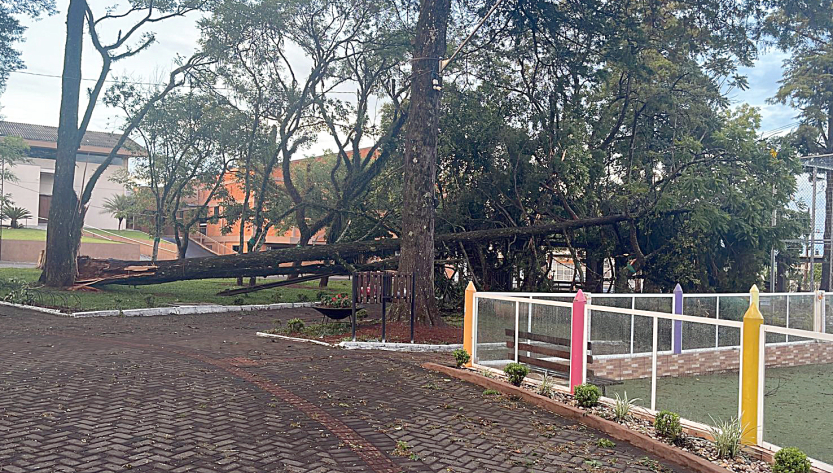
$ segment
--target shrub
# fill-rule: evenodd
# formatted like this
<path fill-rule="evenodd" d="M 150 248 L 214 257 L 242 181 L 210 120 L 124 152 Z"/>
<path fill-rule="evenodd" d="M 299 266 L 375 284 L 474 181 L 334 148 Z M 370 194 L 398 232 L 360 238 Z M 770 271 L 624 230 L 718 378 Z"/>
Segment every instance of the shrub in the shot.
<path fill-rule="evenodd" d="M 806 454 L 797 448 L 793 447 L 788 447 L 780 450 L 775 454 L 775 461 L 772 469 L 773 473 L 809 473 L 811 470 L 811 465 Z"/>
<path fill-rule="evenodd" d="M 345 293 L 338 294 L 326 294 L 319 299 L 320 306 L 335 308 L 345 308 L 352 307 L 352 299 Z"/>
<path fill-rule="evenodd" d="M 677 440 L 682 435 L 682 429 L 679 414 L 664 410 L 658 413 L 655 418 L 654 426 L 658 435 L 659 435 L 673 441 Z"/>
<path fill-rule="evenodd" d="M 625 391 L 624 393 L 624 398 L 621 398 L 618 393 L 615 393 L 615 402 L 613 409 L 614 420 L 620 422 L 625 421 L 629 417 L 631 408 L 635 405 L 636 402 L 640 400 L 639 398 L 629 400 Z"/>
<path fill-rule="evenodd" d="M 520 363 L 509 363 L 504 369 L 505 374 L 508 376 L 508 381 L 512 384 L 516 386 L 520 386 L 525 378 L 529 373 L 529 369 L 527 366 Z"/>
<path fill-rule="evenodd" d="M 538 394 L 547 397 L 552 397 L 552 382 L 550 377 L 545 374 L 542 379 L 542 381 L 538 389 Z"/>
<path fill-rule="evenodd" d="M 298 333 L 304 330 L 305 324 L 301 319 L 297 318 L 293 318 L 288 321 L 286 325 L 287 331 L 290 333 Z"/>
<path fill-rule="evenodd" d="M 29 305 L 34 305 L 35 301 L 35 296 L 30 285 L 26 280 L 18 278 L 10 278 L 3 283 L 4 287 L 8 288 L 8 292 L 3 297 L 3 301 L 16 304 Z"/>
<path fill-rule="evenodd" d="M 363 309 L 360 309 L 356 311 L 356 317 L 358 320 L 362 320 L 368 317 L 368 313 L 367 310 Z"/>
<path fill-rule="evenodd" d="M 576 386 L 574 389 L 574 397 L 580 407 L 591 407 L 596 406 L 601 395 L 600 389 L 596 386 L 590 383 L 587 383 Z"/>
<path fill-rule="evenodd" d="M 708 428 L 713 438 L 717 453 L 719 458 L 734 458 L 738 453 L 740 449 L 742 435 L 743 431 L 741 427 L 740 420 L 736 418 L 731 418 L 727 421 L 716 421 L 712 420 L 715 425 Z"/>
<path fill-rule="evenodd" d="M 467 351 L 463 349 L 457 349 L 452 352 L 455 359 L 457 369 L 461 367 L 469 362 L 471 358 Z"/>

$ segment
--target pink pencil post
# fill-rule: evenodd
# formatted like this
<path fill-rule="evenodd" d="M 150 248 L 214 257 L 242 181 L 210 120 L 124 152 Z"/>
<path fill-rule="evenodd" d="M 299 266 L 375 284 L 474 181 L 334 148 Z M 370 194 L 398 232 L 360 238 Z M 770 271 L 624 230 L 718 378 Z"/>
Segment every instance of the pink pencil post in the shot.
<path fill-rule="evenodd" d="M 586 298 L 580 289 L 573 301 L 572 312 L 571 336 L 570 376 L 569 379 L 571 394 L 576 386 L 584 383 L 584 362 L 586 355 L 585 324 L 585 310 Z"/>

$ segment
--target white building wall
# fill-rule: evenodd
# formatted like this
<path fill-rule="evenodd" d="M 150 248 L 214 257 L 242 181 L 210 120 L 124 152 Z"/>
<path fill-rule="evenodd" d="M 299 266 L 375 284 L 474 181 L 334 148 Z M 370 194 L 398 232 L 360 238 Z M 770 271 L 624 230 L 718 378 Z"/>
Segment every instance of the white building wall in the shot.
<path fill-rule="evenodd" d="M 27 208 L 32 214 L 33 218 L 23 224 L 29 226 L 37 225 L 38 217 L 39 195 L 52 195 L 55 161 L 41 158 L 32 158 L 30 164 L 22 164 L 15 166 L 12 171 L 20 181 L 12 184 L 6 183 L 6 193 L 11 195 L 16 205 Z M 121 166 L 109 166 L 99 179 L 91 197 L 84 224 L 105 229 L 116 229 L 118 225 L 118 220 L 109 215 L 103 208 L 105 200 L 115 194 L 125 194 L 125 189 L 122 185 L 111 182 L 110 179 L 119 169 L 128 167 L 126 162 Z M 95 170 L 98 165 L 94 163 L 78 162 L 76 168 L 74 189 L 80 195 L 84 185 Z"/>
<path fill-rule="evenodd" d="M 40 167 L 32 164 L 18 164 L 10 169 L 17 179 L 17 182 L 6 181 L 4 184 L 4 193 L 9 195 L 15 206 L 26 208 L 32 214 L 32 218 L 18 222 L 26 226 L 34 226 L 37 224 L 40 180 Z M 9 220 L 4 220 L 3 224 L 9 224 Z"/>

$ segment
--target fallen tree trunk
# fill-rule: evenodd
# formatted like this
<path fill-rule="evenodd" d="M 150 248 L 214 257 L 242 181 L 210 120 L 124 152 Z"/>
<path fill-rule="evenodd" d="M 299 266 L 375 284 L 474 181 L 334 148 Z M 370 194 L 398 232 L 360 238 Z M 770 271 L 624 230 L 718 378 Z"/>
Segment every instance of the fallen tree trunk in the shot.
<path fill-rule="evenodd" d="M 183 280 L 260 276 L 301 273 L 320 274 L 333 271 L 333 266 L 343 266 L 342 262 L 364 255 L 381 255 L 400 249 L 400 239 L 383 239 L 379 240 L 299 247 L 240 254 L 153 262 L 141 261 L 94 260 L 87 258 L 79 258 L 79 273 L 77 283 L 98 286 L 113 284 L 134 285 L 155 284 Z M 522 236 L 554 234 L 573 229 L 614 224 L 630 218 L 624 214 L 567 221 L 543 225 L 524 227 L 509 227 L 439 235 L 435 237 L 435 243 L 481 242 L 507 239 Z M 290 267 L 296 261 L 316 262 L 309 265 L 309 271 L 304 267 Z M 336 262 L 330 266 L 326 262 Z"/>

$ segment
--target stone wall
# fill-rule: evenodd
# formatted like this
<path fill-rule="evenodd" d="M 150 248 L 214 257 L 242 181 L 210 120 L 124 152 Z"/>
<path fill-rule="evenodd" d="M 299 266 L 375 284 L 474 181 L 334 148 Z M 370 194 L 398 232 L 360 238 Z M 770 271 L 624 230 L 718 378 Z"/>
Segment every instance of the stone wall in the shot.
<path fill-rule="evenodd" d="M 139 244 L 108 243 L 96 243 L 82 242 L 80 248 L 79 255 L 105 259 L 110 258 L 124 260 L 140 260 Z M 5 261 L 36 263 L 41 251 L 45 249 L 45 241 L 19 240 L 6 240 L 4 239 L 2 243 L 2 255 L 0 255 L 0 260 Z"/>
<path fill-rule="evenodd" d="M 657 355 L 657 377 L 669 376 L 680 377 L 734 371 L 738 371 L 740 359 L 739 348 L 722 348 L 692 351 L 679 354 L 663 353 Z M 812 341 L 770 345 L 766 347 L 766 367 L 784 367 L 825 363 L 833 363 L 833 343 Z M 649 353 L 625 357 L 594 357 L 592 363 L 588 364 L 588 370 L 593 370 L 593 376 L 619 380 L 651 377 L 652 358 Z"/>

